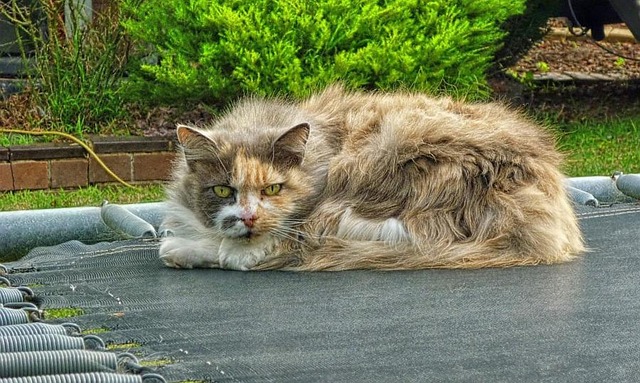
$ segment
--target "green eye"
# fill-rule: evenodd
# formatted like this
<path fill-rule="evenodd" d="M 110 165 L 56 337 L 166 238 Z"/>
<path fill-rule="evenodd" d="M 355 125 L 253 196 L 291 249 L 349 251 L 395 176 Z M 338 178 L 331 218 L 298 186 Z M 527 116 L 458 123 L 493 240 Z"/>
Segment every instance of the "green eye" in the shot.
<path fill-rule="evenodd" d="M 263 194 L 267 196 L 272 196 L 276 195 L 280 192 L 282 185 L 280 184 L 273 184 L 263 189 Z"/>
<path fill-rule="evenodd" d="M 233 191 L 231 187 L 219 185 L 213 187 L 213 192 L 214 190 L 215 195 L 221 198 L 226 198 L 230 197 Z"/>

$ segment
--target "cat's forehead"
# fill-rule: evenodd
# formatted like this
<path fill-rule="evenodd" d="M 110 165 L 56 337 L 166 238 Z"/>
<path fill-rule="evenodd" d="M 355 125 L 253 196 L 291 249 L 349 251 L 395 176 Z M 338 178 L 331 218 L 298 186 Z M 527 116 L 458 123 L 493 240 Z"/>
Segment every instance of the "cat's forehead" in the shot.
<path fill-rule="evenodd" d="M 253 189 L 261 189 L 270 184 L 281 182 L 282 176 L 281 172 L 270 162 L 262 158 L 254 156 L 241 149 L 236 154 L 233 163 L 230 180 L 231 185 L 238 187 Z"/>
<path fill-rule="evenodd" d="M 231 131 L 224 131 L 220 132 L 215 132 L 208 137 L 215 145 L 220 154 L 233 159 L 237 154 L 241 154 L 247 157 L 253 157 L 266 159 L 271 157 L 272 151 L 272 146 L 274 139 L 273 134 L 269 134 L 265 132 L 255 133 L 250 133 L 246 130 L 241 134 Z"/>

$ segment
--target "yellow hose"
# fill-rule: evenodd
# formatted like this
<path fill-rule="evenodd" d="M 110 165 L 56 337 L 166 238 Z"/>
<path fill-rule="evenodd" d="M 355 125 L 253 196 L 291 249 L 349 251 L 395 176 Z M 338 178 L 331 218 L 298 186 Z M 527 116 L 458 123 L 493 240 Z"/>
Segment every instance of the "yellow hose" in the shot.
<path fill-rule="evenodd" d="M 31 131 L 11 129 L 6 129 L 0 128 L 0 133 L 9 133 L 31 135 L 54 135 L 63 137 L 69 139 L 78 144 L 86 150 L 105 171 L 109 175 L 117 181 L 123 185 L 130 188 L 136 189 L 138 188 L 130 184 L 123 180 L 119 177 L 112 171 L 108 168 L 95 152 L 85 143 L 83 141 L 72 135 L 67 133 L 55 131 Z"/>

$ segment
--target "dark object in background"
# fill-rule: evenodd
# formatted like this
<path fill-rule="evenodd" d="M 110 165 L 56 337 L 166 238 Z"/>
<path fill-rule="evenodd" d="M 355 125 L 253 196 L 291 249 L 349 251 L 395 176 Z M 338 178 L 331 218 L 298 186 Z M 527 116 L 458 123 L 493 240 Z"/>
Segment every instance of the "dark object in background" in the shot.
<path fill-rule="evenodd" d="M 574 27 L 581 27 L 590 30 L 594 40 L 599 41 L 605 38 L 604 29 L 604 25 L 624 22 L 633 34 L 636 40 L 640 40 L 640 0 L 566 0 L 561 11 L 561 16 L 568 18 Z"/>

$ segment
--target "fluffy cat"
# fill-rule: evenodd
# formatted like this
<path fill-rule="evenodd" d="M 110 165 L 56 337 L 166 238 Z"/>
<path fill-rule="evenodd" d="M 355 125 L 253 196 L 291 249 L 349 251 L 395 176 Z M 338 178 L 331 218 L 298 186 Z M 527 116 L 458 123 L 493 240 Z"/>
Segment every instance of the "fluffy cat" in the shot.
<path fill-rule="evenodd" d="M 175 234 L 162 240 L 159 256 L 167 266 L 179 268 L 209 267 L 245 270 L 283 269 L 290 270 L 314 270 L 456 268 L 499 267 L 556 263 L 570 260 L 584 250 L 581 233 L 563 185 L 563 177 L 558 168 L 562 156 L 556 151 L 553 138 L 542 128 L 501 105 L 493 103 L 474 104 L 410 93 L 370 93 L 348 92 L 336 85 L 300 103 L 279 100 L 245 99 L 209 127 L 199 129 L 180 125 L 176 131 L 182 150 L 168 193 L 169 210 L 164 225 Z"/>

